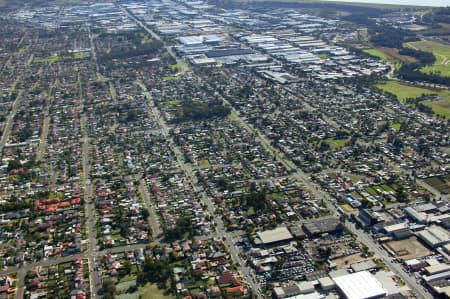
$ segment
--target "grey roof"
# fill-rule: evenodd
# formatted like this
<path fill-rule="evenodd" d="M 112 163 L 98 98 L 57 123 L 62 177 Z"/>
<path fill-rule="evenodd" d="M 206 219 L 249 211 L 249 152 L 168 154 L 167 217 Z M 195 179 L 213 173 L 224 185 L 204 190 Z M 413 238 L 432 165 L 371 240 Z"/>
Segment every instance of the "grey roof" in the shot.
<path fill-rule="evenodd" d="M 351 268 L 356 272 L 378 268 L 377 264 L 372 260 L 367 260 L 363 261 L 351 264 Z"/>
<path fill-rule="evenodd" d="M 245 55 L 252 54 L 256 53 L 253 50 L 249 49 L 243 49 L 237 48 L 235 49 L 215 50 L 208 51 L 205 53 L 207 57 L 212 58 L 228 56 Z"/>
<path fill-rule="evenodd" d="M 433 226 L 417 233 L 418 237 L 420 238 L 428 244 L 433 247 L 448 243 L 450 242 L 449 239 L 449 234 L 445 229 L 435 226 Z"/>
<path fill-rule="evenodd" d="M 261 232 L 258 232 L 257 234 L 262 243 L 266 244 L 289 240 L 293 238 L 293 237 L 286 227 L 278 227 L 278 228 Z"/>
<path fill-rule="evenodd" d="M 405 213 L 409 214 L 408 215 L 408 216 L 421 223 L 426 222 L 427 219 L 425 214 L 422 213 L 417 211 L 413 208 L 412 207 L 408 207 L 404 209 Z"/>
<path fill-rule="evenodd" d="M 326 217 L 315 220 L 310 223 L 307 223 L 303 225 L 303 227 L 308 233 L 313 235 L 316 234 L 332 232 L 342 228 L 342 226 L 339 219 L 335 217 L 331 216 L 327 217 Z"/>
<path fill-rule="evenodd" d="M 303 227 L 297 226 L 293 226 L 289 227 L 289 229 L 294 236 L 298 238 L 302 238 L 306 236 L 306 235 L 303 229 L 301 228 Z"/>
<path fill-rule="evenodd" d="M 435 210 L 437 207 L 432 203 L 427 203 L 416 207 L 417 209 L 417 211 L 421 212 L 425 212 Z"/>

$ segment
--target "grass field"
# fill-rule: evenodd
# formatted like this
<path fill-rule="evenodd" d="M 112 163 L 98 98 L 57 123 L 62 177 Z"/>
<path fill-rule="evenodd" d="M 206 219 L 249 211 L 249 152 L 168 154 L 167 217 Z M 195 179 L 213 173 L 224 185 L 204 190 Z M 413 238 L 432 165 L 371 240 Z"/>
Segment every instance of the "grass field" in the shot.
<path fill-rule="evenodd" d="M 339 139 L 329 138 L 324 141 L 329 144 L 329 146 L 333 149 L 340 148 L 346 145 L 346 144 L 350 139 L 351 138 L 343 139 Z"/>
<path fill-rule="evenodd" d="M 181 102 L 178 100 L 169 100 L 171 101 L 166 101 L 166 104 L 170 106 L 176 106 L 180 105 Z"/>
<path fill-rule="evenodd" d="M 160 290 L 155 284 L 146 284 L 145 286 L 139 289 L 139 292 L 140 298 L 153 299 L 174 299 L 174 297 L 165 295 L 164 290 Z"/>
<path fill-rule="evenodd" d="M 438 100 L 428 101 L 423 101 L 424 104 L 431 107 L 435 113 L 435 114 L 443 116 L 448 120 L 450 117 L 450 90 L 434 90 L 426 88 L 415 86 L 408 85 L 395 80 L 391 80 L 384 83 L 375 85 L 378 88 L 384 91 L 392 94 L 396 96 L 399 101 L 404 102 L 408 98 L 417 98 L 423 95 L 429 95 L 434 94 L 440 97 Z"/>
<path fill-rule="evenodd" d="M 177 64 L 172 64 L 171 66 L 170 64 L 170 69 L 173 71 L 181 72 L 183 70 L 181 65 Z"/>
<path fill-rule="evenodd" d="M 327 53 L 324 53 L 320 54 L 314 54 L 320 58 L 320 59 L 325 60 L 328 58 L 329 58 L 329 54 Z"/>
<path fill-rule="evenodd" d="M 409 63 L 416 62 L 416 58 L 408 56 L 399 54 L 399 50 L 395 48 L 391 48 L 379 47 L 377 48 L 365 49 L 362 51 L 372 56 L 377 57 L 383 61 L 387 61 L 394 65 L 396 68 L 400 67 L 402 63 Z"/>
<path fill-rule="evenodd" d="M 411 48 L 420 50 L 430 52 L 436 57 L 436 61 L 433 65 L 422 68 L 421 71 L 425 73 L 439 72 L 443 76 L 450 77 L 450 46 L 435 42 L 431 41 L 420 41 L 416 42 L 412 42 L 405 44 Z"/>
<path fill-rule="evenodd" d="M 387 61 L 387 55 L 384 53 L 376 49 L 364 49 L 363 52 L 375 57 L 377 57 L 382 60 L 385 61 Z"/>
<path fill-rule="evenodd" d="M 61 56 L 55 55 L 47 57 L 36 57 L 33 59 L 33 63 L 37 63 L 50 64 L 60 61 L 65 60 L 79 60 L 88 58 L 90 54 L 88 53 L 78 52 L 76 53 L 71 54 L 73 55 Z"/>
<path fill-rule="evenodd" d="M 447 119 L 450 119 L 450 95 L 447 95 L 446 98 L 438 101 L 425 101 L 424 104 L 431 107 L 436 114 L 439 115 L 443 116 Z M 447 90 L 447 94 L 450 94 L 449 90 L 448 92 Z"/>
<path fill-rule="evenodd" d="M 168 81 L 179 80 L 179 78 L 175 76 L 165 76 L 161 79 L 164 81 Z"/>
<path fill-rule="evenodd" d="M 450 192 L 450 175 L 442 175 L 444 176 L 431 177 L 423 180 L 428 184 L 437 190 L 442 193 L 447 194 Z"/>
<path fill-rule="evenodd" d="M 401 124 L 399 123 L 392 123 L 391 125 L 391 129 L 392 127 L 393 129 L 398 131 L 399 129 L 400 131 Z"/>
<path fill-rule="evenodd" d="M 399 101 L 404 102 L 408 98 L 416 98 L 424 95 L 435 94 L 439 93 L 436 91 L 420 87 L 412 86 L 404 84 L 394 80 L 390 80 L 382 84 L 378 84 L 375 86 L 381 89 L 396 96 Z"/>

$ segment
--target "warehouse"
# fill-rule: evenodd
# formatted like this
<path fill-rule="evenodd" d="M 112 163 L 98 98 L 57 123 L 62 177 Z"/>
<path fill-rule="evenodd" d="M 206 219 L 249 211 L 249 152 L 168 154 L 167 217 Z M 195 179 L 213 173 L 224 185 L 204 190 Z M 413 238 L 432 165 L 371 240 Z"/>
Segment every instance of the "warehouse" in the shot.
<path fill-rule="evenodd" d="M 431 266 L 424 267 L 424 271 L 425 271 L 427 275 L 433 275 L 441 273 L 450 271 L 450 266 L 446 264 L 439 263 L 435 265 L 429 265 Z"/>
<path fill-rule="evenodd" d="M 363 271 L 334 278 L 335 283 L 343 296 L 348 299 L 361 299 L 380 298 L 385 296 L 387 292 L 382 286 L 381 284 L 373 275 L 366 271 Z"/>
<path fill-rule="evenodd" d="M 404 210 L 404 211 L 408 217 L 417 223 L 421 224 L 425 224 L 427 222 L 427 218 L 425 213 L 421 212 L 417 212 L 414 208 L 410 207 L 406 207 Z"/>
<path fill-rule="evenodd" d="M 303 224 L 303 228 L 307 234 L 312 235 L 317 235 L 325 233 L 329 233 L 339 231 L 343 230 L 342 229 L 342 225 L 339 220 L 339 219 L 332 216 L 330 217 L 326 217 L 319 219 L 312 221 L 314 222 Z"/>
<path fill-rule="evenodd" d="M 413 234 L 412 233 L 407 224 L 408 223 L 403 222 L 403 223 L 394 224 L 394 225 L 385 226 L 384 229 L 387 233 L 391 235 L 393 238 L 398 240 L 400 239 L 404 239 L 409 237 Z"/>
<path fill-rule="evenodd" d="M 262 244 L 269 244 L 287 241 L 289 241 L 293 239 L 293 237 L 286 227 L 278 227 L 278 228 L 261 232 L 258 232 L 257 235 Z"/>
<path fill-rule="evenodd" d="M 179 38 L 180 43 L 187 46 L 201 45 L 203 42 L 203 37 L 199 36 L 184 36 Z"/>
<path fill-rule="evenodd" d="M 374 269 L 378 269 L 380 267 L 372 260 L 364 260 L 366 261 L 362 261 L 355 263 L 351 264 L 351 268 L 352 268 L 354 272 L 366 271 Z"/>
<path fill-rule="evenodd" d="M 429 246 L 432 248 L 435 248 L 446 244 L 450 242 L 450 237 L 447 231 L 437 226 L 432 226 L 430 227 L 417 233 L 417 236 Z"/>
<path fill-rule="evenodd" d="M 237 48 L 233 49 L 215 50 L 213 50 L 209 51 L 205 53 L 208 58 L 213 58 L 229 56 L 233 56 L 244 55 L 252 54 L 256 53 L 252 50 L 250 49 L 246 49 Z"/>

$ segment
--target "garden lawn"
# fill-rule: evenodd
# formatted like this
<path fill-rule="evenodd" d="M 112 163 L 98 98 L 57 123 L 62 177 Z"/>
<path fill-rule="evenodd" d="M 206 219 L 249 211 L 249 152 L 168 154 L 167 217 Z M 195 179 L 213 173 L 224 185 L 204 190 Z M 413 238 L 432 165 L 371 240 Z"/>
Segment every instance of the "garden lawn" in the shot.
<path fill-rule="evenodd" d="M 174 299 L 174 297 L 172 296 L 168 296 L 164 294 L 164 290 L 159 289 L 156 284 L 147 284 L 143 287 L 139 288 L 139 294 L 141 298 L 152 299 Z"/>

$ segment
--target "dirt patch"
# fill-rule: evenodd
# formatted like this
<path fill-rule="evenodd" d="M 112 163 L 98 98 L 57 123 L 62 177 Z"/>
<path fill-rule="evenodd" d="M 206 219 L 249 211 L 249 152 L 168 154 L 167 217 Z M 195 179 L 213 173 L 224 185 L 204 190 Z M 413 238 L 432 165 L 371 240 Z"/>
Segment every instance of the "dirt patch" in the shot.
<path fill-rule="evenodd" d="M 386 242 L 383 246 L 394 253 L 397 257 L 406 260 L 417 258 L 421 258 L 431 254 L 431 252 L 418 241 L 416 237 L 410 237 L 410 238 L 403 240 Z"/>
<path fill-rule="evenodd" d="M 360 253 L 356 254 L 355 254 L 332 260 L 336 265 L 337 267 L 337 269 L 341 269 L 349 267 L 351 264 L 366 260 L 368 259 L 363 257 L 362 257 Z"/>
<path fill-rule="evenodd" d="M 357 210 L 353 208 L 349 205 L 347 204 L 343 204 L 345 205 L 341 205 L 342 208 L 345 212 L 352 213 L 356 212 Z"/>

